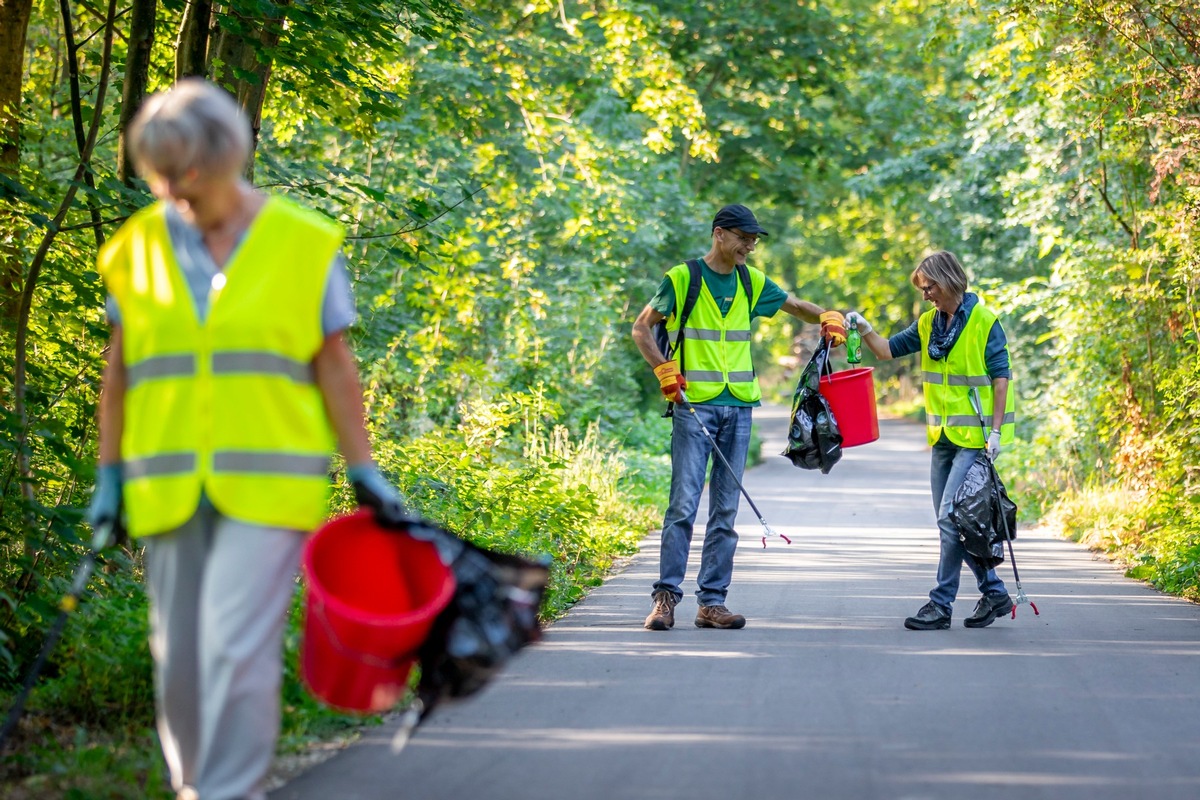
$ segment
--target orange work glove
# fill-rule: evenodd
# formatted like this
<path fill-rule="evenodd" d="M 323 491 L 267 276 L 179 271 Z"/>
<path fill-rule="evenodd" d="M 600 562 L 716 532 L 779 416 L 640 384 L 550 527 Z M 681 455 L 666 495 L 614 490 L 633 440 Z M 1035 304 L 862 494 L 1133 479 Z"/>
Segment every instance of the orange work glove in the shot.
<path fill-rule="evenodd" d="M 686 389 L 686 380 L 680 371 L 676 360 L 669 360 L 660 365 L 653 370 L 660 382 L 660 387 L 666 399 L 672 402 L 682 402 L 678 392 Z"/>
<path fill-rule="evenodd" d="M 833 347 L 841 346 L 845 343 L 846 337 L 845 324 L 843 315 L 834 309 L 821 314 L 819 318 L 821 325 L 821 337 L 828 339 Z"/>

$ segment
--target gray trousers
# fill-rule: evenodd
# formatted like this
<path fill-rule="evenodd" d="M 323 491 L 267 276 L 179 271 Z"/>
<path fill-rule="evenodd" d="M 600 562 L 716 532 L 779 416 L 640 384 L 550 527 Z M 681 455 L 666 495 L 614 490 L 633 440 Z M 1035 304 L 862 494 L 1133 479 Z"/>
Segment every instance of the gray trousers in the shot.
<path fill-rule="evenodd" d="M 242 523 L 222 516 L 204 501 L 191 520 L 177 530 L 145 538 L 145 573 L 151 604 L 150 645 L 155 664 L 157 728 L 175 792 L 205 800 L 260 800 L 266 796 L 261 786 L 270 768 L 279 731 L 282 664 L 282 639 L 304 540 L 303 532 Z"/>

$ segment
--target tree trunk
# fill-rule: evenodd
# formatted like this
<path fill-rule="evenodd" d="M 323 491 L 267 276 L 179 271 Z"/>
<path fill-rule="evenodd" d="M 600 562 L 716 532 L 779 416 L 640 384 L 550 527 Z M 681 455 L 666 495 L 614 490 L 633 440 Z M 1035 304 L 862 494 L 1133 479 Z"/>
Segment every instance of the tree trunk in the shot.
<path fill-rule="evenodd" d="M 26 36 L 32 8 L 32 0 L 0 0 L 0 176 L 16 179 L 20 153 L 20 138 L 19 117 Z M 0 327 L 8 341 L 18 316 L 21 268 L 17 247 L 2 243 L 14 241 L 15 220 L 11 208 L 6 205 L 0 212 Z"/>
<path fill-rule="evenodd" d="M 0 168 L 10 175 L 15 173 L 19 152 L 19 114 L 26 35 L 32 8 L 32 0 L 0 0 Z"/>
<path fill-rule="evenodd" d="M 123 99 L 118 128 L 117 176 L 126 184 L 131 184 L 133 167 L 129 162 L 126 134 L 128 126 L 140 108 L 145 96 L 156 20 L 157 0 L 132 0 L 129 40 L 124 73 Z"/>
<path fill-rule="evenodd" d="M 233 19 L 237 9 L 231 8 L 222 15 L 230 24 L 226 24 L 219 16 L 215 34 L 209 50 L 209 69 L 212 79 L 230 91 L 245 111 L 252 124 L 252 152 L 256 150 L 261 124 L 261 112 L 272 67 L 271 52 L 279 43 L 282 31 L 282 8 L 290 4 L 290 0 L 275 0 L 270 9 L 266 9 L 261 17 Z M 253 154 L 247 165 L 246 176 L 248 180 L 253 180 Z"/>
<path fill-rule="evenodd" d="M 82 99 L 79 77 L 79 48 L 75 36 L 73 16 L 69 0 L 60 0 L 60 10 L 63 26 L 63 33 L 66 49 L 66 64 L 70 94 L 70 106 L 79 157 L 83 160 L 86 137 L 84 131 Z M 98 249 L 104 244 L 104 237 L 98 201 L 94 194 L 88 193 L 86 200 L 92 221 L 93 235 Z M 89 188 L 94 190 L 96 186 L 93 172 L 90 167 L 84 174 L 84 179 Z"/>
<path fill-rule="evenodd" d="M 212 2 L 208 0 L 191 0 L 187 5 L 180 29 L 176 47 L 175 80 L 196 76 L 203 78 L 206 74 L 206 67 L 212 11 Z"/>

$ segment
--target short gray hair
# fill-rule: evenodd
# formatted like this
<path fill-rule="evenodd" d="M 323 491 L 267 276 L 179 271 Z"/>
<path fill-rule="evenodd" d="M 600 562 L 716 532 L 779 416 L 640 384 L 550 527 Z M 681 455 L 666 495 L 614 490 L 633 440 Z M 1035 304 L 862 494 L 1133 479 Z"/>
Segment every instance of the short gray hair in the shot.
<path fill-rule="evenodd" d="M 175 179 L 193 168 L 206 175 L 228 175 L 241 173 L 252 154 L 252 138 L 250 124 L 245 114 L 231 94 L 211 83 L 199 78 L 185 78 L 166 91 L 155 94 L 146 100 L 130 125 L 127 134 L 131 156 L 141 175 L 152 173 Z"/>
<path fill-rule="evenodd" d="M 930 281 L 939 285 L 953 296 L 961 297 L 967 292 L 969 284 L 965 271 L 958 259 L 951 251 L 938 251 L 924 258 L 910 276 L 910 281 L 919 288 L 918 275 L 922 275 Z"/>

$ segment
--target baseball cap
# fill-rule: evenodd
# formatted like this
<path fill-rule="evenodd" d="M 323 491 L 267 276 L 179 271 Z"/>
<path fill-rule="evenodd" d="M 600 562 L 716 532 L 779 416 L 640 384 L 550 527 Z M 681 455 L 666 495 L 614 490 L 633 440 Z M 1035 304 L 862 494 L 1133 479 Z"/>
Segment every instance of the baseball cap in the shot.
<path fill-rule="evenodd" d="M 754 215 L 746 206 L 739 204 L 730 204 L 720 209 L 713 221 L 713 229 L 719 228 L 730 229 L 736 228 L 746 233 L 757 234 L 764 236 L 769 235 L 758 223 Z"/>

